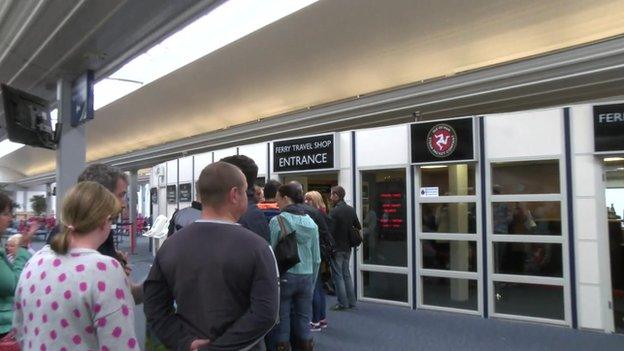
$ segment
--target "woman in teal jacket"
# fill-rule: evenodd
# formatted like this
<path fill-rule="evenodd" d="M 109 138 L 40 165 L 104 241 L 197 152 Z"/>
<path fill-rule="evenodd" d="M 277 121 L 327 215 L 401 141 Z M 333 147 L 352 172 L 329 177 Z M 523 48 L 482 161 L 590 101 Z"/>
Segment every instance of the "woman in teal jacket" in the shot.
<path fill-rule="evenodd" d="M 298 251 L 300 262 L 291 268 L 280 277 L 280 321 L 275 327 L 271 337 L 273 346 L 278 351 L 286 351 L 291 350 L 290 339 L 294 340 L 295 345 L 293 345 L 295 350 L 306 351 L 314 349 L 310 329 L 310 323 L 312 315 L 312 300 L 315 280 L 318 275 L 319 266 L 321 261 L 319 245 L 319 235 L 318 228 L 314 221 L 298 207 L 294 204 L 303 202 L 303 194 L 299 186 L 291 183 L 281 186 L 277 193 L 277 203 L 281 211 L 279 215 L 272 218 L 270 222 L 271 246 L 275 249 L 281 233 L 279 222 L 279 218 L 283 219 L 287 232 L 296 231 Z M 291 324 L 291 318 L 295 319 Z"/>
<path fill-rule="evenodd" d="M 0 250 L 0 338 L 9 333 L 12 327 L 13 311 L 13 299 L 18 279 L 26 263 L 31 255 L 25 248 L 19 247 L 16 253 L 13 263 L 10 263 L 4 250 Z M 13 210 L 13 201 L 5 194 L 0 192 L 0 235 L 4 234 L 13 219 L 12 208 Z"/>

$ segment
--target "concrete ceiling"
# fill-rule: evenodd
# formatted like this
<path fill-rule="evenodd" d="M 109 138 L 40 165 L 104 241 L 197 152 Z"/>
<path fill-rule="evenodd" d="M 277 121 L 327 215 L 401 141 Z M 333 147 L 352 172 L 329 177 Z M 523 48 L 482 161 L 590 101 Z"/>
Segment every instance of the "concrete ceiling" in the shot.
<path fill-rule="evenodd" d="M 624 33 L 624 1 L 597 0 L 593 1 L 554 0 L 550 1 L 480 0 L 467 1 L 459 0 L 433 1 L 322 0 L 184 67 L 97 111 L 95 120 L 87 125 L 87 161 L 93 161 L 127 153 L 272 116 L 369 93 L 500 64 L 614 37 Z M 55 168 L 55 152 L 27 147 L 0 159 L 0 164 L 28 176 L 49 172 Z M 5 72 L 5 64 L 0 59 L 0 72 Z M 68 61 L 68 69 L 75 67 Z M 70 36 L 70 43 L 77 39 Z"/>

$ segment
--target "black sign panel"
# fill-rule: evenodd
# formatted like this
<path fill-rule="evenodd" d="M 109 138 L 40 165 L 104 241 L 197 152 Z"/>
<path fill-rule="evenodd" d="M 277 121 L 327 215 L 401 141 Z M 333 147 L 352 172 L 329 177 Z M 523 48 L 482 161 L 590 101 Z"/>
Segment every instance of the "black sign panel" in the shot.
<path fill-rule="evenodd" d="M 624 152 L 624 104 L 617 104 L 613 105 L 594 106 L 594 126 L 595 152 Z"/>
<path fill-rule="evenodd" d="M 179 185 L 179 201 L 182 202 L 191 202 L 192 200 L 192 188 L 191 183 L 184 183 Z"/>
<path fill-rule="evenodd" d="M 475 160 L 474 134 L 474 127 L 473 117 L 448 120 L 441 120 L 411 124 L 411 163 L 427 163 L 452 162 L 463 161 L 471 161 Z"/>
<path fill-rule="evenodd" d="M 177 202 L 177 190 L 176 185 L 169 185 L 166 187 L 167 197 L 167 203 L 170 204 L 176 204 Z"/>
<path fill-rule="evenodd" d="M 158 204 L 158 192 L 156 187 L 150 189 L 150 193 L 151 203 L 154 204 Z"/>
<path fill-rule="evenodd" d="M 273 167 L 273 172 L 302 171 L 307 170 L 334 169 L 334 134 L 325 135 L 294 139 L 274 142 L 273 149 L 274 162 Z"/>

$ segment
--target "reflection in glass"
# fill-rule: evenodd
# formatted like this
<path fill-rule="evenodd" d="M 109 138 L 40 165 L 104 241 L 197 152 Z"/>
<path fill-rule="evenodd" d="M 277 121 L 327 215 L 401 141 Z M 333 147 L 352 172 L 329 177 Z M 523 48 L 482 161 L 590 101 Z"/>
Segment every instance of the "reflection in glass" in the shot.
<path fill-rule="evenodd" d="M 448 233 L 468 233 L 472 234 L 476 233 L 476 208 L 475 203 L 421 203 L 422 228 L 422 232 L 431 233 L 431 232 Z"/>
<path fill-rule="evenodd" d="M 476 280 L 459 279 L 422 276 L 423 304 L 437 306 L 462 309 L 474 310 L 478 310 L 478 286 Z"/>
<path fill-rule="evenodd" d="M 494 282 L 494 307 L 496 313 L 544 318 L 560 320 L 564 320 L 564 300 L 563 287 L 559 286 L 501 282 Z"/>
<path fill-rule="evenodd" d="M 408 302 L 407 293 L 408 295 L 407 275 L 403 274 L 396 274 L 364 271 L 362 272 L 363 280 L 363 293 L 364 297 L 404 302 Z"/>
<path fill-rule="evenodd" d="M 531 243 L 516 243 L 496 242 L 494 245 L 494 273 L 558 277 L 562 277 L 562 249 L 561 244 Z"/>
<path fill-rule="evenodd" d="M 557 200 L 552 202 L 498 202 L 492 203 L 493 229 L 495 234 L 556 235 L 561 235 L 561 205 Z"/>
<path fill-rule="evenodd" d="M 438 166 L 423 166 L 420 168 L 421 176 L 421 188 L 426 187 L 436 187 L 440 196 L 452 196 L 475 195 L 475 163 L 468 164 L 457 164 Z"/>
<path fill-rule="evenodd" d="M 491 166 L 492 172 L 491 176 L 492 182 L 492 194 L 496 195 L 519 194 L 555 194 L 560 192 L 559 177 L 559 165 L 557 160 L 547 160 L 543 161 L 514 162 L 500 163 L 493 163 Z"/>
<path fill-rule="evenodd" d="M 370 264 L 407 267 L 407 234 L 406 197 L 405 170 L 400 170 L 362 171 L 362 196 L 363 256 L 364 264 Z"/>
<path fill-rule="evenodd" d="M 423 268 L 428 269 L 450 270 L 457 271 L 467 271 L 476 272 L 476 258 L 477 254 L 476 249 L 476 242 L 472 241 L 459 241 L 437 240 L 421 240 L 422 252 Z"/>

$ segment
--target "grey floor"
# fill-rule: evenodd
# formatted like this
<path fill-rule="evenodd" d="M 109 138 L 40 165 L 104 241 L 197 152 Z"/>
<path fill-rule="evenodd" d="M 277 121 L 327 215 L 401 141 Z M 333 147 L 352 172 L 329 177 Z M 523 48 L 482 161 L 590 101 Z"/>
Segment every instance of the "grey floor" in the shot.
<path fill-rule="evenodd" d="M 321 332 L 313 333 L 318 350 L 362 351 L 369 350 L 533 350 L 624 350 L 624 335 L 608 334 L 576 330 L 568 328 L 538 324 L 492 319 L 449 313 L 410 309 L 379 304 L 361 302 L 356 310 L 341 312 L 328 312 L 329 327 Z M 137 254 L 130 256 L 133 267 L 132 277 L 136 282 L 144 279 L 149 270 L 151 259 L 146 239 L 142 238 L 138 241 Z M 145 319 L 140 305 L 136 309 L 136 325 L 140 343 L 144 346 Z M 126 251 L 129 243 L 126 237 L 119 247 Z M 331 297 L 328 303 L 335 301 Z"/>

